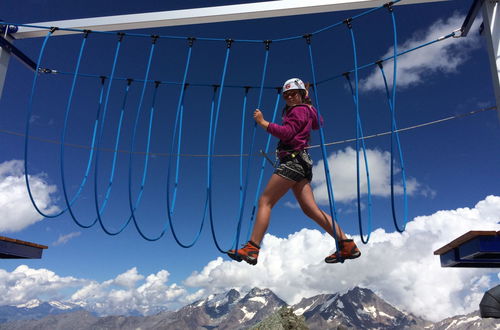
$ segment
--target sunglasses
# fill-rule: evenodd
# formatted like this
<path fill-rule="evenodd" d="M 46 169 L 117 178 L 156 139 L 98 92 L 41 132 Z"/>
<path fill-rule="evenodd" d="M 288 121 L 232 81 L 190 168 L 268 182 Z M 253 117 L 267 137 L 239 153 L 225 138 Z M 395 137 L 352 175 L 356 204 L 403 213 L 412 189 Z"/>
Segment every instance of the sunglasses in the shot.
<path fill-rule="evenodd" d="M 299 90 L 290 90 L 283 93 L 283 95 L 284 98 L 287 98 L 291 96 L 291 97 L 295 97 L 296 95 L 300 93 Z"/>

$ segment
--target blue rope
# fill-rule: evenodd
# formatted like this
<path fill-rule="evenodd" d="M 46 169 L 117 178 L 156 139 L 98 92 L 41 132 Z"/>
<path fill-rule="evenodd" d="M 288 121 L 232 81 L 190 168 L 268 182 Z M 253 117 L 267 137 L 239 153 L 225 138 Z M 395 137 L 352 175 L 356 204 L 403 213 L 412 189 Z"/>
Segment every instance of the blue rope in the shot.
<path fill-rule="evenodd" d="M 261 187 L 263 179 L 264 171 L 267 159 L 263 158 L 261 164 L 258 182 L 255 194 L 254 201 L 251 213 L 248 230 L 247 237 L 247 241 L 250 240 L 252 225 L 254 220 L 260 194 Z M 271 121 L 273 123 L 276 119 L 277 112 L 281 98 L 280 88 L 276 90 L 278 91 L 276 98 L 273 114 Z M 269 133 L 267 140 L 264 152 L 267 154 L 269 150 L 271 138 L 272 137 Z"/>
<path fill-rule="evenodd" d="M 456 35 L 457 33 L 453 32 L 446 35 L 399 53 L 395 56 L 401 56 L 419 49 L 433 44 L 437 42 L 445 40 Z M 371 68 L 369 67 L 376 65 L 380 61 L 386 61 L 395 57 L 392 55 L 385 58 L 358 66 L 358 71 L 364 69 Z M 333 76 L 322 80 L 317 81 L 317 85 L 321 85 L 327 82 L 343 77 L 344 73 Z M 189 87 L 211 87 L 215 84 L 211 83 L 189 83 Z M 160 84 L 178 85 L 182 85 L 182 82 L 170 81 L 161 81 Z M 248 85 L 241 85 L 225 84 L 225 88 L 244 88 Z M 100 75 L 90 74 L 86 74 L 80 73 L 79 76 L 84 77 L 93 78 L 97 78 L 101 77 Z M 74 75 L 74 72 L 56 71 L 53 72 L 62 75 Z M 131 78 L 123 77 L 115 77 L 114 80 L 121 80 L 125 81 Z M 276 86 L 264 86 L 264 89 L 276 89 Z M 134 81 L 141 82 L 145 82 L 141 79 L 134 79 Z M 147 80 L 148 83 L 155 83 L 155 80 Z M 354 69 L 352 69 L 347 73 L 354 73 Z M 259 86 L 248 86 L 252 88 Z"/>
<path fill-rule="evenodd" d="M 94 184 L 94 201 L 98 222 L 105 233 L 112 236 L 117 235 L 123 231 L 129 224 L 132 218 L 130 216 L 122 225 L 119 229 L 113 232 L 106 228 L 101 217 L 108 203 L 111 192 L 116 166 L 117 152 L 114 153 L 112 162 L 111 171 L 105 195 L 104 200 L 101 206 L 99 205 L 98 194 L 98 186 L 100 147 L 105 125 L 113 77 L 114 77 L 122 40 L 120 37 L 117 43 L 115 54 L 110 77 L 110 82 L 107 90 L 104 108 L 101 121 L 101 127 L 97 144 L 95 163 Z M 121 134 L 121 130 L 126 102 L 131 83 L 130 79 L 125 90 L 124 98 L 122 104 L 115 142 L 115 150 L 118 150 L 119 142 Z"/>
<path fill-rule="evenodd" d="M 239 244 L 239 240 L 240 236 L 246 198 L 248 185 L 250 169 L 255 141 L 257 128 L 258 124 L 254 121 L 252 132 L 252 137 L 248 153 L 247 166 L 247 171 L 245 179 L 245 183 L 243 187 L 243 191 L 242 198 L 240 198 L 240 209 L 235 241 L 233 247 L 236 251 Z M 269 42 L 266 42 L 266 48 L 263 69 L 261 79 L 259 95 L 257 107 L 260 110 L 262 103 L 263 90 L 267 71 L 269 56 Z M 240 143 L 240 150 L 242 151 L 244 142 L 243 137 L 245 113 L 243 113 L 242 118 L 242 133 Z M 240 157 L 240 173 L 242 173 L 241 162 L 242 164 L 242 154 Z M 252 226 L 253 215 L 249 222 L 249 226 Z M 246 94 L 245 97 L 246 100 Z"/>
<path fill-rule="evenodd" d="M 391 121 L 391 207 L 393 220 L 396 230 L 400 233 L 404 231 L 408 220 L 408 210 L 407 189 L 405 168 L 403 158 L 403 154 L 396 123 L 395 110 L 396 84 L 397 70 L 397 57 L 394 57 L 393 70 L 393 74 L 392 97 L 389 91 L 387 80 L 383 67 L 382 62 L 377 62 L 383 77 L 388 102 L 392 120 Z M 399 158 L 402 175 L 403 188 L 404 208 L 404 223 L 401 229 L 398 224 L 395 207 L 394 180 L 394 139 L 399 151 Z M 392 23 L 393 21 L 394 43 L 394 52 L 397 53 L 397 32 L 394 12 L 391 9 Z"/>
<path fill-rule="evenodd" d="M 324 169 L 327 187 L 329 203 L 330 213 L 332 220 L 332 224 L 334 236 L 336 247 L 337 255 L 339 255 L 340 247 L 338 236 L 335 225 L 335 220 L 338 224 L 337 212 L 336 211 L 333 187 L 330 173 L 328 161 L 328 157 L 325 145 L 325 140 L 323 127 L 321 124 L 321 116 L 319 99 L 317 89 L 317 84 L 312 47 L 310 36 L 306 39 L 308 46 L 310 64 L 313 81 L 313 88 L 315 96 L 316 102 L 317 117 L 319 125 L 320 142 L 324 166 Z M 344 260 L 339 260 L 342 262 Z"/>
<path fill-rule="evenodd" d="M 67 190 L 64 167 L 65 143 L 68 120 L 70 112 L 75 89 L 76 89 L 77 74 L 75 74 L 72 83 L 67 105 L 61 138 L 60 157 L 60 168 L 62 188 L 67 210 L 68 210 L 74 222 L 79 226 L 83 228 L 89 228 L 96 224 L 96 219 L 88 225 L 85 225 L 78 221 L 74 215 L 71 207 L 80 195 L 87 181 L 91 168 L 95 143 L 95 139 L 99 122 L 100 110 L 102 104 L 104 88 L 105 86 L 104 79 L 101 80 L 101 87 L 97 112 L 92 137 L 92 141 L 91 145 L 85 173 L 77 192 L 71 200 L 69 200 Z M 81 45 L 79 54 L 75 70 L 75 73 L 78 73 L 87 38 L 87 35 L 84 35 Z"/>
<path fill-rule="evenodd" d="M 221 248 L 219 244 L 216 236 L 213 218 L 212 195 L 211 186 L 212 188 L 212 156 L 214 152 L 217 128 L 219 117 L 220 109 L 222 101 L 222 96 L 227 70 L 230 54 L 231 44 L 230 46 L 231 41 L 225 41 L 229 43 L 226 51 L 223 70 L 218 94 L 216 110 L 215 111 L 215 118 L 213 112 L 214 108 L 212 107 L 211 111 L 210 120 L 210 130 L 208 152 L 208 170 L 207 168 L 208 176 L 208 185 L 207 189 L 208 197 L 208 203 L 209 205 L 208 210 L 210 221 L 211 231 L 213 239 L 217 249 L 222 253 L 226 253 L 226 251 Z"/>
<path fill-rule="evenodd" d="M 345 75 L 349 83 L 355 107 L 356 115 L 356 156 L 357 190 L 357 210 L 361 241 L 365 244 L 369 241 L 372 229 L 372 206 L 371 189 L 369 169 L 365 143 L 359 107 L 359 80 L 358 73 L 357 54 L 355 36 L 351 25 L 348 24 L 352 42 L 353 56 L 354 61 L 355 85 L 354 90 L 348 73 Z M 360 172 L 360 161 L 359 157 L 360 151 L 360 140 L 363 153 L 367 180 L 368 218 L 368 233 L 366 239 L 363 236 L 363 230 L 361 210 Z"/>
<path fill-rule="evenodd" d="M 239 161 L 239 181 L 240 187 L 239 185 L 240 195 L 240 208 L 243 200 L 243 150 L 244 142 L 245 122 L 246 116 L 247 100 L 248 96 L 249 88 L 245 88 L 245 91 L 243 100 L 241 120 L 240 139 L 240 147 L 239 152 L 240 150 Z M 249 155 L 250 157 L 250 152 Z"/>
<path fill-rule="evenodd" d="M 29 24 L 10 23 L 4 21 L 0 21 L 0 24 L 6 25 L 10 25 L 20 27 L 25 27 L 43 29 L 49 29 L 49 27 Z M 378 7 L 372 8 L 358 14 L 350 18 L 353 20 L 372 13 L 384 7 L 384 5 Z M 270 40 L 273 42 L 280 42 L 293 40 L 297 40 L 302 38 L 302 36 L 293 36 L 289 37 L 274 39 Z M 197 40 L 218 42 L 227 40 L 227 38 L 220 38 L 200 37 L 196 37 Z M 342 24 L 342 22 L 338 22 L 318 30 L 313 33 L 314 34 L 329 30 Z M 247 39 L 235 39 L 234 42 L 251 43 L 261 43 L 263 40 Z M 158 38 L 175 39 L 188 39 L 184 36 L 163 35 L 157 36 Z M 134 33 L 124 33 L 123 35 L 134 37 L 152 37 L 148 34 Z M 79 32 L 85 32 L 85 30 L 74 28 L 57 28 L 62 31 Z M 106 31 L 92 31 L 93 33 L 108 34 L 116 34 L 116 32 Z M 388 2 L 394 4 L 399 2 L 402 0 L 394 0 L 396 1 Z"/>
<path fill-rule="evenodd" d="M 154 114 L 154 106 L 151 107 L 150 114 L 146 150 L 144 158 L 144 165 L 141 183 L 139 192 L 134 204 L 132 197 L 132 158 L 135 148 L 135 140 L 136 140 L 138 124 L 147 84 L 146 82 L 150 72 L 155 46 L 156 39 L 154 37 L 150 50 L 147 67 L 139 103 L 137 108 L 132 137 L 129 159 L 129 180 L 128 185 L 129 205 L 134 225 L 140 236 L 146 240 L 151 241 L 157 240 L 163 236 L 165 230 L 156 238 L 151 239 L 143 233 L 139 226 L 135 215 L 135 211 L 139 205 L 142 198 L 146 179 L 149 160 L 150 145 L 152 132 L 152 126 Z M 155 90 L 155 96 L 159 85 L 157 83 Z"/>
<path fill-rule="evenodd" d="M 181 242 L 175 230 L 173 222 L 173 216 L 179 179 L 180 160 L 180 156 L 182 137 L 184 103 L 185 91 L 187 87 L 186 82 L 189 69 L 192 52 L 192 42 L 188 50 L 188 51 L 184 73 L 183 78 L 182 88 L 180 92 L 177 108 L 177 112 L 172 139 L 171 151 L 171 155 L 173 155 L 175 144 L 175 139 L 177 127 L 179 127 L 177 146 L 176 169 L 172 207 L 170 204 L 170 177 L 172 158 L 169 159 L 169 164 L 167 172 L 167 210 L 168 222 L 174 238 L 178 245 L 184 248 L 192 247 L 198 240 L 201 234 L 206 218 L 208 203 L 208 195 L 206 195 L 203 216 L 197 233 L 191 242 L 186 244 Z"/>
<path fill-rule="evenodd" d="M 50 30 L 45 37 L 41 47 L 39 55 L 37 61 L 36 71 L 35 71 L 32 85 L 31 94 L 29 99 L 28 104 L 25 134 L 24 155 L 24 173 L 26 185 L 28 193 L 30 200 L 34 207 L 37 212 L 44 217 L 49 218 L 54 218 L 59 216 L 68 210 L 66 208 L 54 214 L 50 215 L 45 213 L 39 208 L 34 199 L 29 180 L 28 157 L 29 134 L 30 130 L 30 120 L 32 115 L 33 109 L 33 104 L 38 78 L 38 74 L 45 50 L 48 41 L 54 30 Z"/>
<path fill-rule="evenodd" d="M 175 121 L 171 147 L 171 154 L 174 155 L 175 142 L 175 138 L 177 133 L 177 129 L 179 129 L 179 132 L 177 136 L 177 142 L 176 165 L 175 177 L 173 193 L 172 203 L 170 203 L 170 178 L 172 158 L 169 159 L 169 164 L 167 172 L 167 206 L 169 214 L 173 214 L 175 207 L 178 185 L 179 181 L 180 159 L 181 146 L 182 138 L 183 116 L 184 108 L 184 101 L 185 91 L 187 87 L 186 84 L 187 76 L 189 69 L 192 51 L 192 47 L 189 47 L 186 62 L 183 78 L 182 87 L 180 92 L 177 106 L 176 117 Z"/>

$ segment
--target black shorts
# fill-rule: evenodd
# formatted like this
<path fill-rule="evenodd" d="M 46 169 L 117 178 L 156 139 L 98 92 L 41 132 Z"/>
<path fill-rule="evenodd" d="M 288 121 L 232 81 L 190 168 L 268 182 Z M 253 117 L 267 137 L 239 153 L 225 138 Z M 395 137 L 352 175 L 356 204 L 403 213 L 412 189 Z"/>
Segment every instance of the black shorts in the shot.
<path fill-rule="evenodd" d="M 312 161 L 307 151 L 303 150 L 296 152 L 295 156 L 292 154 L 284 157 L 280 159 L 278 167 L 275 169 L 274 173 L 286 179 L 298 182 L 303 181 L 301 180 L 306 179 L 310 182 L 312 179 Z"/>

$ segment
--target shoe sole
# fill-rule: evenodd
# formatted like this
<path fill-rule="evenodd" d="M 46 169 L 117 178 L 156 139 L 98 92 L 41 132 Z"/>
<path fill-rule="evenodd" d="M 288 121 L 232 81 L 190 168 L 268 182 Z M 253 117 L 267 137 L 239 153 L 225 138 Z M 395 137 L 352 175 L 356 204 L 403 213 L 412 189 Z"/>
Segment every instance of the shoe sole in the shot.
<path fill-rule="evenodd" d="M 228 256 L 232 259 L 238 262 L 244 261 L 251 265 L 256 265 L 258 260 L 250 257 L 247 257 L 236 254 L 231 253 L 227 253 Z"/>
<path fill-rule="evenodd" d="M 362 255 L 361 254 L 360 251 L 358 254 L 354 254 L 349 256 L 350 257 L 343 258 L 343 260 L 350 260 L 358 258 Z M 340 260 L 338 259 L 333 259 L 329 260 L 325 258 L 325 262 L 331 264 L 340 262 Z"/>

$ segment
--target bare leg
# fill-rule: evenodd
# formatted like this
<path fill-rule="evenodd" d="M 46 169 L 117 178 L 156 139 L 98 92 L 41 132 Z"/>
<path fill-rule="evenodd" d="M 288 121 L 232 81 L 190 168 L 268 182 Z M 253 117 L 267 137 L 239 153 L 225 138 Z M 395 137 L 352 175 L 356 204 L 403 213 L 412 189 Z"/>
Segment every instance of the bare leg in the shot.
<path fill-rule="evenodd" d="M 301 208 L 306 215 L 312 219 L 317 223 L 327 232 L 335 239 L 332 223 L 332 217 L 326 213 L 319 208 L 316 203 L 314 197 L 310 183 L 305 179 L 296 184 L 293 188 L 293 192 Z M 335 221 L 335 228 L 337 236 L 342 240 L 347 239 L 347 237 L 338 224 Z"/>
<path fill-rule="evenodd" d="M 251 241 L 259 245 L 261 242 L 268 227 L 270 219 L 271 209 L 288 190 L 294 186 L 296 182 L 284 178 L 278 175 L 273 174 L 259 200 L 257 215 L 253 230 L 251 237 Z"/>

